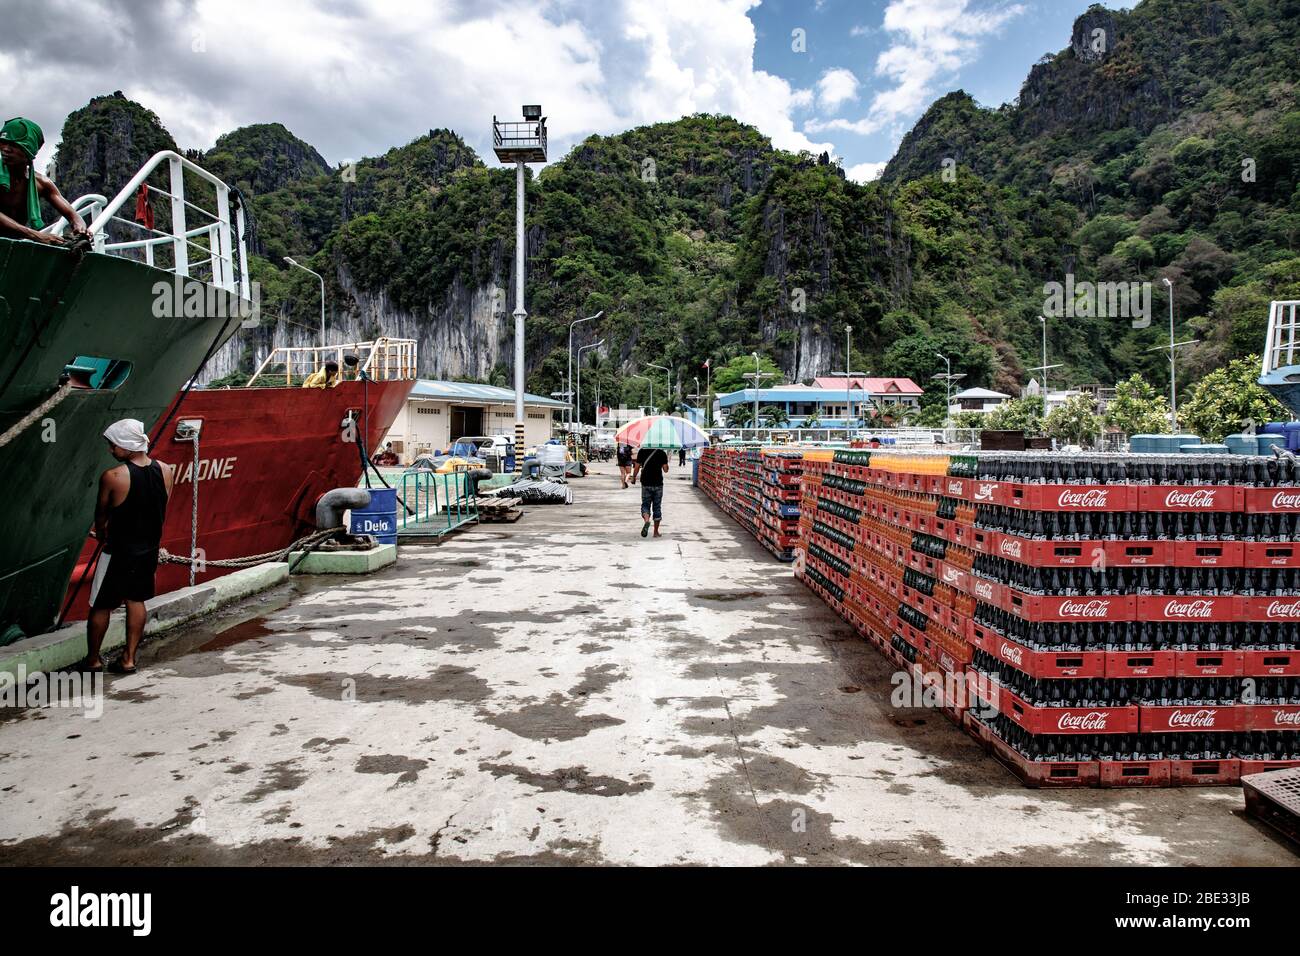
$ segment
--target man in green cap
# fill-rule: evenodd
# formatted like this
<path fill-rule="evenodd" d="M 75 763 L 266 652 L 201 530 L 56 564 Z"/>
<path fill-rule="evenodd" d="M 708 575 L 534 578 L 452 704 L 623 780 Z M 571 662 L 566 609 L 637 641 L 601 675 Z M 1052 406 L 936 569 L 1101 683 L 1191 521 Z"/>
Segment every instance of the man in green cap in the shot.
<path fill-rule="evenodd" d="M 61 246 L 65 240 L 40 231 L 44 225 L 40 209 L 40 200 L 45 199 L 62 216 L 67 219 L 74 235 L 83 236 L 88 235 L 85 223 L 64 198 L 51 180 L 35 171 L 33 162 L 44 141 L 43 133 L 37 123 L 21 118 L 7 120 L 0 132 L 0 237 L 32 240 Z"/>

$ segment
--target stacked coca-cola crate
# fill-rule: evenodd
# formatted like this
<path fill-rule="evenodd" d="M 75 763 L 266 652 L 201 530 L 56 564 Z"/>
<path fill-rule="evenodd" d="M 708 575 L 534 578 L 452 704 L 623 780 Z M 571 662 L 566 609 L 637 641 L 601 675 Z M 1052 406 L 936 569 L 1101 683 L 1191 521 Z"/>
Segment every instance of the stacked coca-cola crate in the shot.
<path fill-rule="evenodd" d="M 761 454 L 761 493 L 757 532 L 760 542 L 781 561 L 793 561 L 799 529 L 802 464 L 802 451 L 767 449 Z"/>
<path fill-rule="evenodd" d="M 798 486 L 797 459 L 774 461 L 770 468 L 761 449 L 756 446 L 715 446 L 703 450 L 700 467 L 700 486 L 720 507 L 766 547 L 779 557 L 786 551 L 785 560 L 793 560 L 793 542 L 787 534 L 792 526 L 797 531 L 797 514 L 793 517 L 788 516 L 789 497 L 797 502 Z"/>
<path fill-rule="evenodd" d="M 905 667 L 930 664 L 943 689 L 942 705 L 1027 782 L 1042 785 L 1147 785 L 1231 782 L 1244 774 L 1300 761 L 1300 489 L 1291 463 L 1245 457 L 1069 456 L 1036 453 L 947 456 L 840 452 L 831 462 L 805 457 L 803 553 L 796 573 Z M 966 654 L 950 647 L 953 633 L 963 635 Z"/>

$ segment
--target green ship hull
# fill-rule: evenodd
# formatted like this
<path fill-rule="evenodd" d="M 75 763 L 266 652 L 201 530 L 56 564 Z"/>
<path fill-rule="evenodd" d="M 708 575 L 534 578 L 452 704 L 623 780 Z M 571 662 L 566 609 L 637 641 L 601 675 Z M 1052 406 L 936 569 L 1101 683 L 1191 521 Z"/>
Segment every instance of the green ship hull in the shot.
<path fill-rule="evenodd" d="M 96 382 L 100 387 L 74 389 L 47 413 L 0 446 L 0 475 L 10 496 L 0 540 L 0 644 L 18 637 L 15 627 L 28 636 L 46 631 L 56 622 L 75 562 L 91 525 L 99 474 L 114 463 L 102 438 L 103 430 L 116 419 L 134 418 L 153 428 L 208 352 L 239 328 L 238 299 L 196 280 L 182 279 L 184 289 L 200 286 L 218 306 L 200 317 L 176 315 L 169 294 L 165 308 L 156 308 L 155 285 L 161 281 L 174 288 L 175 276 L 133 260 L 92 253 L 79 257 L 66 248 L 0 238 L 0 436 L 55 394 L 67 366 L 108 359 L 130 366 L 114 365 L 115 381 Z"/>

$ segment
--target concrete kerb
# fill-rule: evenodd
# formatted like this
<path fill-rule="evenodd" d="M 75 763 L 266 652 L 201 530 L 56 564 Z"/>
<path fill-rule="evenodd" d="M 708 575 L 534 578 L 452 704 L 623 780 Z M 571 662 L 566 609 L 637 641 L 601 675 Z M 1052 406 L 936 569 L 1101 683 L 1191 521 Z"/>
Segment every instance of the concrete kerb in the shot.
<path fill-rule="evenodd" d="M 170 630 L 216 609 L 287 581 L 289 565 L 284 562 L 269 562 L 240 570 L 205 583 L 157 596 L 146 603 L 145 638 Z M 18 676 L 20 666 L 29 675 L 69 668 L 85 658 L 86 650 L 85 621 L 78 621 L 44 634 L 22 640 L 0 649 L 0 672 Z M 112 616 L 102 649 L 106 653 L 121 647 L 125 641 L 125 612 L 119 609 Z"/>
<path fill-rule="evenodd" d="M 293 574 L 364 574 L 373 572 L 396 562 L 398 548 L 393 544 L 381 544 L 366 551 L 312 551 L 298 564 L 303 552 L 295 551 L 288 554 L 288 566 L 293 568 Z"/>

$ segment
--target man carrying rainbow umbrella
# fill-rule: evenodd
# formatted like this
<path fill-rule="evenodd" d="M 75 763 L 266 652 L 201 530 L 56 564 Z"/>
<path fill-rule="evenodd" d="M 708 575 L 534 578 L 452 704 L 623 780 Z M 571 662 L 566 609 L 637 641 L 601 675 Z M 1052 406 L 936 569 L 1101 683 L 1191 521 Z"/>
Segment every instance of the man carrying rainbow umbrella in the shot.
<path fill-rule="evenodd" d="M 660 526 L 662 518 L 663 476 L 669 470 L 668 450 L 693 448 L 709 445 L 709 438 L 698 426 L 680 417 L 656 415 L 640 418 L 622 427 L 615 435 L 616 442 L 639 447 L 631 480 L 634 485 L 640 475 L 642 490 L 641 515 L 643 522 L 641 537 L 647 537 L 653 519 L 654 537 L 661 537 Z"/>

